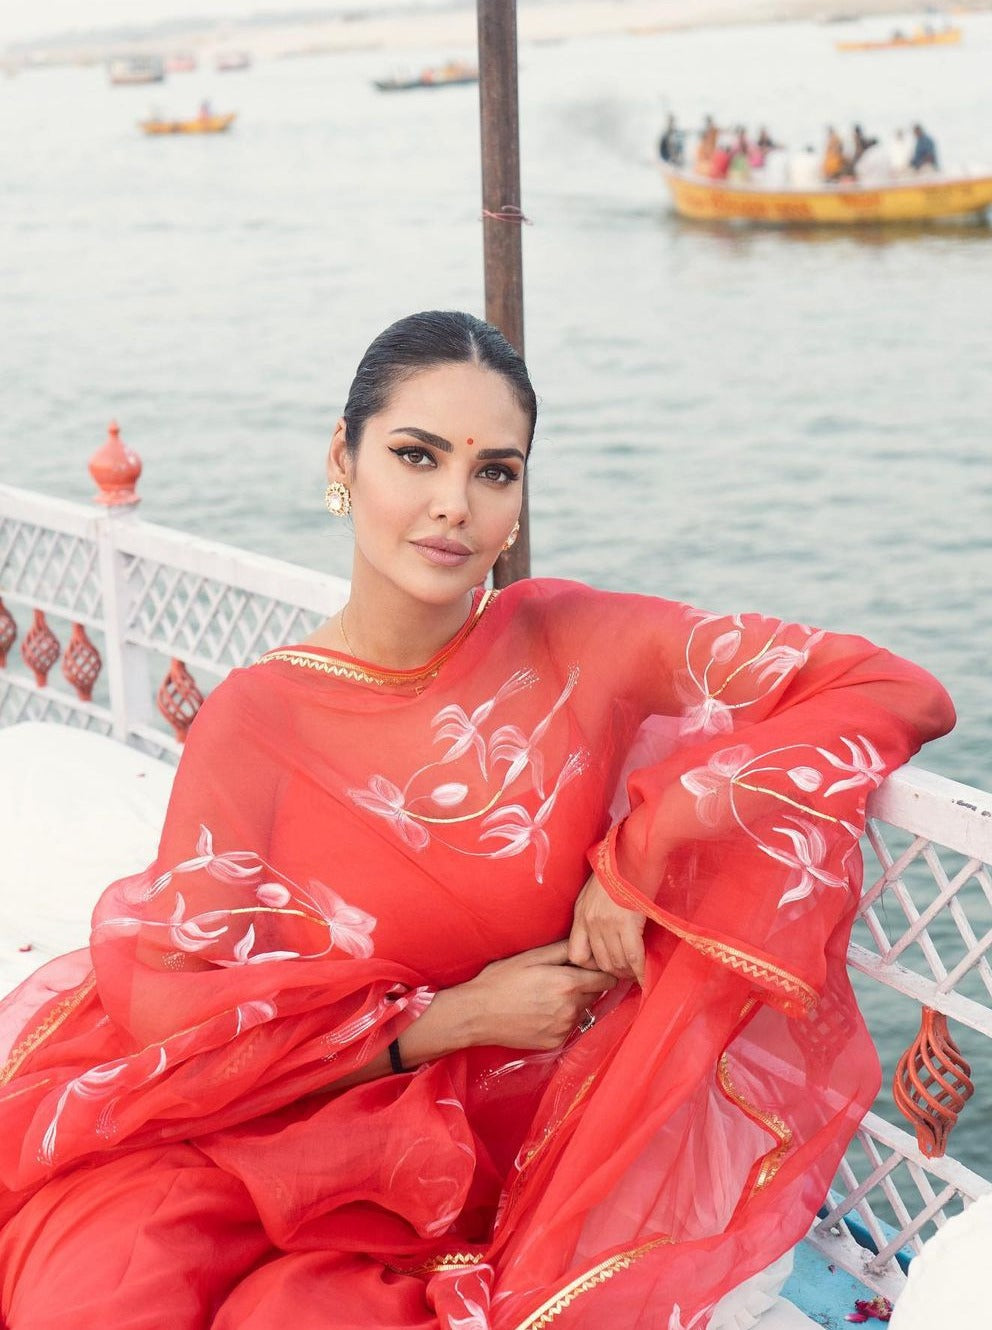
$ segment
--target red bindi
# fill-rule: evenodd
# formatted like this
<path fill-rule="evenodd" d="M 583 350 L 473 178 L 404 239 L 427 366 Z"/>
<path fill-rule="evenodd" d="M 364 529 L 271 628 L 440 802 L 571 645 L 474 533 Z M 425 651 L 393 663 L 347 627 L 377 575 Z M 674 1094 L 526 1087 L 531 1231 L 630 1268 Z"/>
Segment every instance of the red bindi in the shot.
<path fill-rule="evenodd" d="M 468 446 L 473 446 L 474 444 L 474 439 L 470 437 L 468 438 L 467 438 L 466 442 Z"/>

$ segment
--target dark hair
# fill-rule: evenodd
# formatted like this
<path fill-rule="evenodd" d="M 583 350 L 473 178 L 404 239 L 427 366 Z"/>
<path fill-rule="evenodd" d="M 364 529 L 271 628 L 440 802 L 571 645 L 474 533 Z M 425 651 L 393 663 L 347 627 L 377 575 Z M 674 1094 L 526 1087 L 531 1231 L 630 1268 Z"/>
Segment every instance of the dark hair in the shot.
<path fill-rule="evenodd" d="M 372 340 L 356 371 L 343 413 L 348 450 L 353 453 L 358 449 L 367 420 L 385 409 L 395 386 L 421 371 L 445 364 L 472 363 L 501 375 L 506 380 L 529 421 L 528 452 L 533 438 L 538 404 L 524 360 L 497 328 L 464 311 L 432 311 L 415 313 L 394 323 Z"/>

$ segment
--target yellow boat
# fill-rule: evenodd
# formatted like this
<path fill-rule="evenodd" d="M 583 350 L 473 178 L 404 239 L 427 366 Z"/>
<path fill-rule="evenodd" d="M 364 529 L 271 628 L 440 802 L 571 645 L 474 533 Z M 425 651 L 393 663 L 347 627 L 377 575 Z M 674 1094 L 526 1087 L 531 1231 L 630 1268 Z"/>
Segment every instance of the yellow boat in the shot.
<path fill-rule="evenodd" d="M 227 130 L 236 118 L 236 113 L 201 115 L 185 120 L 166 120 L 153 118 L 138 123 L 143 133 L 151 135 L 220 133 Z"/>
<path fill-rule="evenodd" d="M 962 39 L 962 29 L 954 27 L 928 31 L 922 28 L 907 34 L 896 32 L 888 39 L 865 41 L 841 41 L 836 43 L 836 50 L 843 52 L 872 51 L 958 44 Z"/>
<path fill-rule="evenodd" d="M 992 205 L 992 175 L 950 178 L 933 174 L 879 184 L 846 181 L 813 189 L 763 188 L 757 183 L 714 180 L 662 165 L 661 170 L 671 192 L 676 212 L 684 218 L 707 221 L 742 221 L 762 225 L 839 225 L 916 222 L 980 214 Z"/>

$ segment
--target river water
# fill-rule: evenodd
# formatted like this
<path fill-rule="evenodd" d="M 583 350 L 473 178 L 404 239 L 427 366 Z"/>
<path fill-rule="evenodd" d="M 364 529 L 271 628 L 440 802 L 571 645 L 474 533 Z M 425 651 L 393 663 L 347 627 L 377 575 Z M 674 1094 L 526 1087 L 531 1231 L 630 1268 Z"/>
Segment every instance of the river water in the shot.
<path fill-rule="evenodd" d="M 653 148 L 669 109 L 684 122 L 763 123 L 790 145 L 821 144 L 827 122 L 884 135 L 922 119 L 949 166 L 992 163 L 992 14 L 966 18 L 961 47 L 847 56 L 833 49 L 838 36 L 881 35 L 893 22 L 727 28 L 520 46 L 527 355 L 542 404 L 531 474 L 534 571 L 678 597 L 718 610 L 755 609 L 869 635 L 932 668 L 950 687 L 960 708 L 959 730 L 926 752 L 923 764 L 969 783 L 992 786 L 992 733 L 987 676 L 992 626 L 988 359 L 992 336 L 992 229 L 952 224 L 917 230 L 785 233 L 696 227 L 670 215 Z M 246 74 L 184 74 L 157 88 L 110 88 L 101 69 L 34 71 L 0 83 L 0 318 L 0 469 L 6 482 L 82 499 L 91 491 L 84 465 L 114 416 L 144 461 L 144 517 L 346 575 L 349 539 L 322 511 L 323 451 L 361 350 L 385 323 L 418 307 L 482 308 L 477 99 L 474 87 L 383 96 L 370 82 L 404 62 L 383 51 L 358 50 L 336 56 L 259 62 Z M 212 138 L 145 139 L 135 124 L 152 106 L 170 115 L 193 115 L 202 97 L 239 114 L 233 133 Z M 989 1171 L 988 1108 L 968 1111 L 958 1147 Z M 414 52 L 408 65 L 470 53 L 445 49 Z"/>

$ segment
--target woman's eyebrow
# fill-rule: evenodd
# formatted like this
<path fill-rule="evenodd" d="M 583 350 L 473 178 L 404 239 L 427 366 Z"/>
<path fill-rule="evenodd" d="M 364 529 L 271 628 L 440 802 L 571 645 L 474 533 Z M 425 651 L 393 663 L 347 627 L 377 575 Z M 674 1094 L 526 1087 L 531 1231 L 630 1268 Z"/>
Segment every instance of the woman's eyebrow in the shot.
<path fill-rule="evenodd" d="M 480 449 L 475 455 L 481 460 L 493 460 L 509 458 L 518 458 L 522 463 L 526 461 L 525 455 L 517 448 L 494 448 Z"/>
<path fill-rule="evenodd" d="M 412 437 L 425 444 L 431 445 L 445 452 L 451 453 L 455 450 L 451 442 L 440 436 L 416 427 L 399 427 L 390 431 L 390 435 L 403 434 Z"/>

